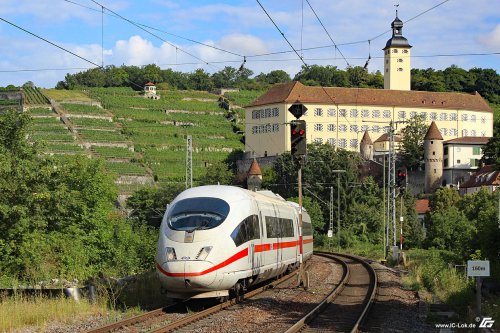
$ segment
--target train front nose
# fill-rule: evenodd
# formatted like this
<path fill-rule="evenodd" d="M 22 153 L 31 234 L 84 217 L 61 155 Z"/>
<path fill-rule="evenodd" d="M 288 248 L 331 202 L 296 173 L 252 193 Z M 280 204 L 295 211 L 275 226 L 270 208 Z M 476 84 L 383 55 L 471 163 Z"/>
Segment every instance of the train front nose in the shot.
<path fill-rule="evenodd" d="M 209 290 L 216 279 L 217 275 L 213 263 L 206 261 L 185 260 L 183 261 L 163 262 L 161 265 L 157 263 L 157 269 L 164 286 L 167 290 L 179 292 L 202 291 Z"/>

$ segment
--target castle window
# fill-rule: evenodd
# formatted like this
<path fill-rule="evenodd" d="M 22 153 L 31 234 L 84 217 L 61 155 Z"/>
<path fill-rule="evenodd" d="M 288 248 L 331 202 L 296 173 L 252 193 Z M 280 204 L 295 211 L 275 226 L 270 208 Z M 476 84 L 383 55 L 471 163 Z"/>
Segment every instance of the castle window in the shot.
<path fill-rule="evenodd" d="M 323 116 L 323 112 L 322 108 L 315 108 L 314 112 L 314 116 L 322 117 Z"/>
<path fill-rule="evenodd" d="M 449 135 L 453 136 L 457 136 L 458 134 L 458 130 L 455 128 L 451 128 L 449 131 Z"/>
<path fill-rule="evenodd" d="M 403 59 L 399 58 L 397 61 L 401 63 L 402 61 L 403 63 Z"/>
<path fill-rule="evenodd" d="M 425 112 L 421 112 L 420 114 L 420 118 L 425 121 L 427 121 L 427 116 L 429 115 Z"/>
<path fill-rule="evenodd" d="M 467 121 L 468 119 L 468 115 L 466 114 L 462 114 L 462 118 L 461 116 L 462 121 Z"/>
<path fill-rule="evenodd" d="M 447 113 L 441 113 L 440 116 L 440 121 L 446 121 L 447 119 Z"/>
<path fill-rule="evenodd" d="M 444 167 L 448 167 L 448 159 L 444 159 Z"/>
<path fill-rule="evenodd" d="M 482 131 L 481 134 L 482 137 L 485 137 L 486 136 L 486 132 L 484 131 Z"/>
<path fill-rule="evenodd" d="M 350 117 L 355 118 L 359 117 L 358 116 L 358 110 L 356 109 L 351 109 L 350 112 Z"/>
<path fill-rule="evenodd" d="M 476 136 L 476 130 L 471 130 L 471 134 L 470 132 L 471 136 Z"/>
<path fill-rule="evenodd" d="M 336 110 L 334 109 L 328 109 L 327 115 L 329 116 L 327 117 L 335 117 L 336 115 Z"/>
<path fill-rule="evenodd" d="M 314 127 L 314 131 L 317 132 L 323 131 L 323 124 L 315 124 Z"/>
<path fill-rule="evenodd" d="M 339 139 L 339 147 L 342 148 L 346 148 L 347 144 L 347 140 L 345 139 Z"/>
<path fill-rule="evenodd" d="M 385 72 L 387 73 L 389 70 L 386 68 Z"/>
<path fill-rule="evenodd" d="M 398 68 L 397 71 L 403 71 L 403 68 Z"/>
<path fill-rule="evenodd" d="M 435 112 L 431 112 L 430 117 L 430 119 L 434 121 L 437 120 L 437 113 Z"/>
<path fill-rule="evenodd" d="M 441 128 L 440 131 L 442 135 L 446 136 L 447 134 L 447 129 L 445 128 Z"/>
<path fill-rule="evenodd" d="M 378 125 L 373 125 L 372 128 L 372 132 L 377 133 L 381 132 L 380 131 L 380 126 Z"/>
<path fill-rule="evenodd" d="M 484 116 L 482 116 L 481 119 L 481 123 L 484 123 L 482 124 L 486 123 L 486 120 Z"/>
<path fill-rule="evenodd" d="M 265 116 L 266 118 L 271 117 L 271 110 L 272 109 L 268 108 L 266 109 L 265 110 Z"/>
<path fill-rule="evenodd" d="M 435 155 L 435 152 L 433 150 L 432 154 Z"/>
<path fill-rule="evenodd" d="M 333 132 L 337 129 L 336 128 L 335 124 L 328 124 L 327 127 L 327 131 L 332 132 Z"/>
<path fill-rule="evenodd" d="M 380 111 L 378 110 L 373 110 L 372 113 L 372 118 L 380 118 Z"/>
<path fill-rule="evenodd" d="M 405 111 L 398 111 L 398 118 L 400 119 L 404 119 L 406 118 L 406 114 Z"/>
<path fill-rule="evenodd" d="M 448 155 L 448 146 L 447 146 L 445 147 L 444 148 L 444 155 Z"/>
<path fill-rule="evenodd" d="M 358 146 L 358 140 L 356 139 L 351 139 L 350 142 L 350 147 L 353 148 L 357 148 Z"/>
<path fill-rule="evenodd" d="M 468 132 L 467 129 L 463 129 L 462 132 L 462 136 L 464 137 L 468 136 Z"/>
<path fill-rule="evenodd" d="M 393 49 L 393 53 L 398 53 L 398 50 L 397 49 Z"/>
<path fill-rule="evenodd" d="M 345 109 L 340 109 L 339 112 L 339 116 L 343 117 L 347 117 L 347 110 Z"/>
<path fill-rule="evenodd" d="M 278 117 L 279 115 L 279 108 L 276 107 L 272 109 L 272 116 L 274 117 Z"/>
<path fill-rule="evenodd" d="M 315 138 L 314 141 L 314 143 L 321 144 L 323 143 L 323 139 L 321 138 Z"/>
<path fill-rule="evenodd" d="M 475 115 L 471 115 L 470 120 L 471 122 L 475 123 L 476 121 L 476 116 Z"/>
<path fill-rule="evenodd" d="M 410 119 L 414 119 L 417 115 L 417 112 L 412 111 L 411 113 L 410 111 Z"/>
<path fill-rule="evenodd" d="M 389 62 L 389 60 L 386 60 L 386 64 L 390 63 Z"/>
<path fill-rule="evenodd" d="M 401 51 L 404 53 L 408 53 L 408 50 L 404 49 L 406 50 Z"/>
<path fill-rule="evenodd" d="M 473 155 L 480 155 L 481 153 L 481 147 L 473 147 Z"/>
<path fill-rule="evenodd" d="M 342 124 L 338 126 L 338 131 L 341 132 L 347 132 L 347 126 L 348 125 Z"/>
<path fill-rule="evenodd" d="M 457 164 L 460 164 L 461 162 L 462 161 L 458 159 L 457 162 Z"/>
<path fill-rule="evenodd" d="M 273 132 L 279 132 L 279 124 L 273 124 Z"/>
<path fill-rule="evenodd" d="M 335 146 L 336 141 L 335 138 L 328 138 L 327 141 L 327 143 L 333 146 Z"/>
<path fill-rule="evenodd" d="M 368 118 L 370 113 L 369 110 L 362 110 L 361 113 L 361 117 L 364 118 Z"/>
<path fill-rule="evenodd" d="M 383 118 L 391 118 L 391 114 L 390 110 L 384 110 L 383 113 Z"/>
<path fill-rule="evenodd" d="M 369 130 L 369 125 L 362 125 L 361 127 L 361 131 L 364 132 Z"/>
<path fill-rule="evenodd" d="M 356 133 L 358 130 L 358 125 L 350 125 L 350 132 L 352 132 Z"/>

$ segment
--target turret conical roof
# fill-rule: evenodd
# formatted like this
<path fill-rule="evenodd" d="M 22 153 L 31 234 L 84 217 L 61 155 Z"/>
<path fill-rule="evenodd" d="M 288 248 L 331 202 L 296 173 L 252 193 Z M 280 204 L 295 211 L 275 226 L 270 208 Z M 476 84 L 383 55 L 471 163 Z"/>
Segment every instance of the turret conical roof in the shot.
<path fill-rule="evenodd" d="M 262 172 L 258 163 L 256 159 L 254 158 L 251 165 L 247 175 L 250 176 L 256 175 L 257 176 L 262 176 Z"/>
<path fill-rule="evenodd" d="M 373 143 L 369 135 L 368 131 L 365 131 L 362 139 L 361 142 L 363 144 L 373 145 Z"/>
<path fill-rule="evenodd" d="M 424 138 L 424 140 L 443 140 L 443 138 L 435 122 L 433 120 Z"/>

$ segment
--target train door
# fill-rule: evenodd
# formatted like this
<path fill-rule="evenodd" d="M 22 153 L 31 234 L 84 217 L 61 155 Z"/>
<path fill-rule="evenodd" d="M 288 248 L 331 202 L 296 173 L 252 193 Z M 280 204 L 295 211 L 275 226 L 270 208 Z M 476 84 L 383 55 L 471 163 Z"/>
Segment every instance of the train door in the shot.
<path fill-rule="evenodd" d="M 275 240 L 273 246 L 274 249 L 275 247 L 275 252 L 276 268 L 278 271 L 281 267 L 282 259 L 282 255 L 283 251 L 282 246 L 283 242 L 281 229 L 280 222 L 280 217 L 281 215 L 278 206 L 273 204 L 274 212 L 273 227 L 273 231 Z"/>
<path fill-rule="evenodd" d="M 251 241 L 249 257 L 251 257 L 253 274 L 256 274 L 262 265 L 262 258 L 263 254 L 261 250 L 262 248 L 263 231 L 262 220 L 262 215 L 256 202 L 254 202 L 255 207 L 253 211 L 257 213 L 254 216 L 255 220 L 253 225 L 258 226 L 259 231 L 258 238 L 256 238 Z"/>

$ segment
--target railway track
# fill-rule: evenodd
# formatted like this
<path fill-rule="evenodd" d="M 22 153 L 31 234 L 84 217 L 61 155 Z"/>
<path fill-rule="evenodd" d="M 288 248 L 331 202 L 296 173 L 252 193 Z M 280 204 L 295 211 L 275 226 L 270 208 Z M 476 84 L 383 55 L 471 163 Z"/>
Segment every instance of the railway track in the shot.
<path fill-rule="evenodd" d="M 376 293 L 376 275 L 370 265 L 360 258 L 347 255 L 316 252 L 314 254 L 335 262 L 336 267 L 342 267 L 342 273 L 336 282 L 330 285 L 330 289 L 321 296 L 317 295 L 318 301 L 311 304 L 304 303 L 300 311 L 294 311 L 282 301 L 282 307 L 270 317 L 282 320 L 283 324 L 277 331 L 289 332 L 326 330 L 331 331 L 356 331 L 366 315 Z M 296 293 L 309 293 L 300 289 L 288 287 L 296 282 L 296 271 L 292 273 L 280 279 L 262 287 L 246 293 L 244 297 L 247 301 L 239 303 L 237 300 L 233 299 L 193 314 L 180 314 L 178 307 L 186 304 L 179 304 L 156 310 L 100 328 L 88 332 L 96 333 L 115 332 L 119 331 L 128 332 L 152 332 L 156 333 L 176 331 L 189 332 L 195 329 L 201 331 L 211 331 L 207 323 L 220 321 L 220 317 L 229 317 L 233 314 L 258 303 L 261 296 L 267 303 L 275 296 L 263 293 L 274 288 L 279 294 L 279 290 L 297 290 Z M 245 330 L 242 322 L 243 327 L 231 327 L 229 323 L 220 322 L 226 331 Z M 294 303 L 301 303 L 295 299 Z"/>
<path fill-rule="evenodd" d="M 375 270 L 363 259 L 358 257 L 345 254 L 336 254 L 320 252 L 315 252 L 315 255 L 319 255 L 341 261 L 344 271 L 342 279 L 338 286 L 314 309 L 285 332 L 289 333 L 298 332 L 315 332 L 324 330 L 336 332 L 357 332 L 365 319 L 375 299 L 377 288 L 377 276 Z"/>
<path fill-rule="evenodd" d="M 187 314 L 183 315 L 178 313 L 179 309 L 185 308 L 189 300 L 176 304 L 161 308 L 136 316 L 88 331 L 87 333 L 106 333 L 115 332 L 119 330 L 125 330 L 129 332 L 135 332 L 142 331 L 154 333 L 169 332 L 197 321 L 210 315 L 235 305 L 243 299 L 231 299 L 227 301 L 208 308 L 208 309 L 192 314 Z M 290 280 L 296 276 L 297 272 L 293 272 L 279 279 L 244 294 L 244 298 L 250 298 L 255 296 Z M 144 326 L 153 327 L 161 325 L 158 329 L 148 329 Z"/>

